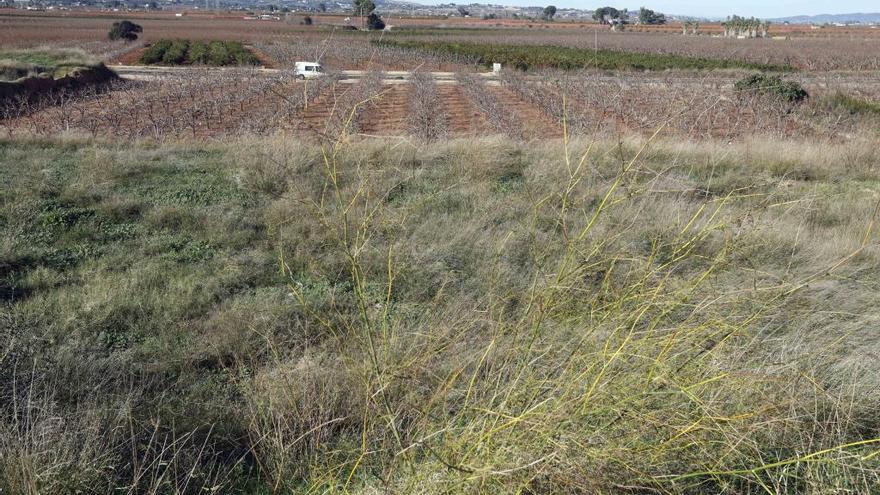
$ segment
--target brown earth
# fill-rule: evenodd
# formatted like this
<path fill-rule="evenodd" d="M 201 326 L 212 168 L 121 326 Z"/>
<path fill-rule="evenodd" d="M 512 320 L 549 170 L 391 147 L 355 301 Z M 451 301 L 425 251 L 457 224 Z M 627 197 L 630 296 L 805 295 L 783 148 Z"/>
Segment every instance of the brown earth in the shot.
<path fill-rule="evenodd" d="M 509 89 L 501 86 L 488 86 L 489 90 L 503 103 L 504 107 L 510 109 L 519 116 L 525 132 L 525 136 L 529 138 L 555 138 L 562 137 L 563 134 L 561 125 L 550 117 L 543 111 L 523 99 L 517 94 Z"/>
<path fill-rule="evenodd" d="M 112 64 L 121 65 L 139 65 L 139 61 L 141 56 L 147 47 L 143 47 L 123 53 L 114 60 L 111 61 Z"/>
<path fill-rule="evenodd" d="M 325 91 L 311 101 L 300 113 L 298 121 L 293 124 L 294 129 L 307 134 L 320 135 L 325 135 L 327 124 L 335 114 L 338 116 L 337 102 L 342 93 L 348 88 L 338 84 L 332 84 Z"/>
<path fill-rule="evenodd" d="M 382 96 L 371 102 L 369 111 L 365 112 L 359 124 L 360 132 L 366 135 L 401 135 L 406 134 L 406 122 L 409 105 L 410 86 L 406 84 L 398 84 L 394 85 L 388 85 L 383 88 Z"/>
<path fill-rule="evenodd" d="M 445 85 L 438 85 L 437 89 L 443 103 L 442 107 L 448 117 L 448 132 L 453 135 L 493 134 L 493 130 L 483 114 L 474 106 L 457 84 L 447 84 Z"/>

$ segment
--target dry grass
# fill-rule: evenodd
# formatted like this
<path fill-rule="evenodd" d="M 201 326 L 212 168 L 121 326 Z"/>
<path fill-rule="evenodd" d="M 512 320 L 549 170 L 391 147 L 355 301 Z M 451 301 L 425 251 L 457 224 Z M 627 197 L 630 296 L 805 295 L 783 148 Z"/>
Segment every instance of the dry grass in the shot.
<path fill-rule="evenodd" d="M 4 141 L 0 147 L 3 302 L 0 446 L 0 487 L 11 492 L 87 491 L 145 493 L 231 492 L 570 493 L 868 493 L 878 485 L 880 439 L 876 326 L 878 161 L 876 141 L 830 144 L 750 140 L 737 145 L 640 139 L 519 144 L 503 138 L 447 141 L 424 145 L 351 140 L 306 144 L 275 138 L 253 138 L 212 145 L 140 143 L 130 146 L 78 140 Z"/>
<path fill-rule="evenodd" d="M 14 81 L 20 78 L 42 76 L 59 78 L 63 76 L 73 69 L 96 66 L 100 61 L 80 49 L 21 49 L 19 50 L 0 50 L 0 81 Z"/>

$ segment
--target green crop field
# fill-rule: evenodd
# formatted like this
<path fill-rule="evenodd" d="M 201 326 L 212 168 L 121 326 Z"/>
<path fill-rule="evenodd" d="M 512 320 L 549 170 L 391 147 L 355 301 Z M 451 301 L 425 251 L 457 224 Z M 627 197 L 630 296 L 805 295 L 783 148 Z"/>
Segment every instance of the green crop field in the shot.
<path fill-rule="evenodd" d="M 199 65 L 222 66 L 259 65 L 259 60 L 238 41 L 214 41 L 160 40 L 147 48 L 140 56 L 139 62 L 148 65 Z"/>
<path fill-rule="evenodd" d="M 522 70 L 546 68 L 565 69 L 576 69 L 593 68 L 607 70 L 649 70 L 654 71 L 674 69 L 708 70 L 715 69 L 745 69 L 784 72 L 793 70 L 787 65 L 766 64 L 744 61 L 707 58 L 695 58 L 677 55 L 655 54 L 617 51 L 604 49 L 595 50 L 549 45 L 532 45 L 482 44 L 462 42 L 397 40 L 379 40 L 372 42 L 377 45 L 436 54 L 444 54 L 474 59 L 479 63 L 485 65 L 500 63 Z"/>

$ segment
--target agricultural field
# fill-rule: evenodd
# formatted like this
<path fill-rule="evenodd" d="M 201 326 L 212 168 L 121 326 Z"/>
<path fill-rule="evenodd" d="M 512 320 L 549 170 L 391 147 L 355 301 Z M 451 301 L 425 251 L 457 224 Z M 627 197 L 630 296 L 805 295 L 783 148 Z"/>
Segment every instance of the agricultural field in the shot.
<path fill-rule="evenodd" d="M 256 66 L 260 63 L 257 57 L 239 42 L 229 41 L 212 41 L 208 42 L 183 40 L 160 40 L 146 48 L 140 55 L 138 62 L 145 65 L 162 65 L 166 66 L 185 65 L 203 65 L 224 67 L 229 66 Z"/>
<path fill-rule="evenodd" d="M 607 70 L 648 70 L 652 71 L 674 69 L 708 70 L 734 68 L 781 72 L 792 70 L 791 66 L 762 64 L 738 60 L 732 60 L 686 57 L 662 54 L 647 54 L 608 50 L 580 49 L 554 45 L 531 45 L 447 42 L 381 40 L 374 43 L 381 47 L 397 48 L 417 52 L 456 56 L 486 66 L 497 63 L 523 71 L 536 68 L 575 69 L 589 68 Z"/>
<path fill-rule="evenodd" d="M 880 71 L 880 30 L 864 29 L 861 34 L 842 37 L 809 37 L 792 34 L 786 39 L 763 39 L 741 40 L 711 36 L 707 34 L 696 36 L 684 36 L 680 33 L 634 32 L 615 33 L 594 26 L 583 30 L 545 29 L 507 30 L 502 34 L 486 30 L 453 30 L 431 29 L 393 32 L 389 39 L 405 42 L 453 44 L 460 43 L 482 46 L 506 45 L 527 46 L 553 46 L 591 51 L 595 49 L 641 54 L 674 56 L 766 65 L 789 66 L 806 71 Z"/>
<path fill-rule="evenodd" d="M 278 21 L 245 20 L 233 13 L 130 13 L 143 30 L 133 42 L 108 41 L 107 30 L 121 15 L 107 12 L 26 13 L 0 10 L 0 64 L 5 64 L 0 117 L 0 493 L 195 494 L 379 493 L 750 494 L 880 493 L 880 276 L 880 37 L 868 29 L 771 27 L 789 39 L 722 39 L 708 23 L 702 36 L 682 36 L 678 25 L 613 32 L 587 22 L 386 17 L 390 32 L 347 30 L 343 16 L 315 15 L 308 26 L 295 14 Z M 72 85 L 49 85 L 78 63 L 110 68 L 118 77 Z M 319 61 L 327 73 L 302 80 L 295 64 Z M 38 83 L 16 92 L 22 73 Z"/>
<path fill-rule="evenodd" d="M 794 103 L 734 88 L 743 75 L 732 72 L 700 77 L 684 73 L 598 75 L 584 72 L 544 71 L 540 78 L 511 70 L 490 81 L 474 72 L 462 72 L 454 79 L 415 78 L 416 84 L 403 84 L 377 68 L 358 80 L 345 80 L 339 75 L 313 81 L 297 81 L 282 70 L 267 75 L 247 68 L 219 73 L 196 68 L 155 81 L 120 81 L 100 89 L 57 92 L 36 101 L 29 99 L 10 99 L 0 107 L 0 133 L 8 136 L 25 135 L 51 136 L 73 131 L 93 136 L 109 135 L 131 139 L 150 137 L 161 139 L 183 135 L 219 138 L 242 133 L 264 135 L 285 132 L 333 139 L 335 134 L 326 134 L 325 124 L 346 119 L 349 132 L 357 133 L 363 123 L 372 135 L 433 137 L 401 123 L 409 116 L 427 107 L 452 137 L 498 133 L 514 137 L 561 136 L 563 127 L 572 135 L 616 135 L 620 133 L 665 134 L 699 138 L 733 139 L 757 134 L 783 137 L 845 139 L 854 135 L 877 135 L 878 116 L 875 102 L 880 101 L 880 81 L 869 78 L 844 82 L 829 76 L 798 74 L 784 77 L 801 85 L 812 95 L 807 101 Z"/>

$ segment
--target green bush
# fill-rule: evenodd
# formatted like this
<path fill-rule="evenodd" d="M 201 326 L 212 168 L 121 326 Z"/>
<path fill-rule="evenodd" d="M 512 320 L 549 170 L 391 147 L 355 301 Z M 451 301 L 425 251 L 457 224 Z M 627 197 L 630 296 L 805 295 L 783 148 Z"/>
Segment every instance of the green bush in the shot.
<path fill-rule="evenodd" d="M 156 64 L 162 61 L 164 54 L 173 43 L 169 40 L 160 40 L 147 48 L 140 56 L 140 62 L 147 65 Z"/>
<path fill-rule="evenodd" d="M 127 20 L 113 23 L 112 27 L 108 34 L 108 38 L 112 41 L 123 39 L 127 41 L 133 41 L 138 38 L 137 33 L 142 33 L 142 27 L 139 25 Z"/>
<path fill-rule="evenodd" d="M 188 41 L 182 40 L 175 40 L 171 45 L 164 53 L 162 59 L 163 63 L 171 65 L 179 65 L 184 63 L 187 58 L 187 52 L 189 48 L 189 44 Z"/>
<path fill-rule="evenodd" d="M 753 74 L 742 79 L 735 83 L 735 91 L 747 94 L 757 94 L 772 97 L 772 98 L 791 103 L 800 103 L 809 97 L 808 92 L 797 82 L 783 80 L 779 75 Z"/>
<path fill-rule="evenodd" d="M 259 63 L 258 59 L 239 42 L 224 42 L 228 53 L 237 65 L 258 65 Z"/>
<path fill-rule="evenodd" d="M 191 42 L 187 56 L 187 64 L 207 64 L 209 60 L 208 56 L 209 52 L 207 44 L 200 41 Z"/>
<path fill-rule="evenodd" d="M 367 26 L 369 30 L 382 30 L 385 28 L 385 24 L 379 15 L 374 12 L 368 16 L 367 21 Z"/>
<path fill-rule="evenodd" d="M 230 54 L 226 43 L 218 41 L 212 41 L 209 45 L 209 53 L 208 58 L 210 65 L 222 66 L 231 65 L 234 60 Z"/>

